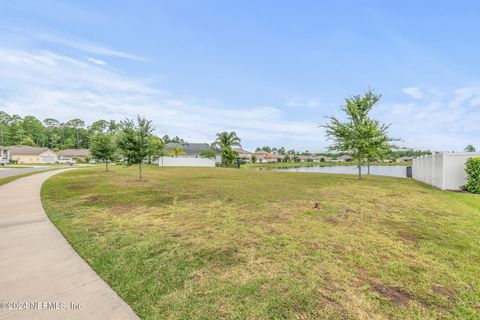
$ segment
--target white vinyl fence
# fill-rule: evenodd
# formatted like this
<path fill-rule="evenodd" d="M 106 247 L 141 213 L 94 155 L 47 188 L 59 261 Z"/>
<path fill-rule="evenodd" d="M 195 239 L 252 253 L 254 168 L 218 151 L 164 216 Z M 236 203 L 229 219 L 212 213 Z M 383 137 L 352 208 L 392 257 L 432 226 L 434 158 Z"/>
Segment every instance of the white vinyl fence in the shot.
<path fill-rule="evenodd" d="M 182 157 L 161 157 L 159 160 L 159 166 L 172 167 L 177 167 L 175 166 L 184 167 L 215 167 L 215 160 L 213 159 L 204 158 Z"/>
<path fill-rule="evenodd" d="M 434 153 L 428 156 L 421 156 L 413 159 L 412 172 L 413 179 L 423 182 L 444 190 L 459 190 L 466 182 L 465 164 L 467 160 L 472 157 L 480 156 L 480 153 L 469 152 L 459 153 L 445 153 Z"/>

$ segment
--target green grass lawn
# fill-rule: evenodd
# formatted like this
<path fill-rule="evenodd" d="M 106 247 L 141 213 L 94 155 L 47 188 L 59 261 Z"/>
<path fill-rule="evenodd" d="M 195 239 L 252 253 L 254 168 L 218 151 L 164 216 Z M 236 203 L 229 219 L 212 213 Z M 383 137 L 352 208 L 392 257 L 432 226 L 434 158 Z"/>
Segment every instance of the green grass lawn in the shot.
<path fill-rule="evenodd" d="M 77 169 L 51 177 L 42 187 L 42 199 L 49 217 L 78 252 L 96 271 L 144 319 L 480 319 L 480 197 L 463 193 L 443 192 L 408 179 L 371 176 L 359 182 L 354 176 L 208 168 L 167 168 L 149 167 L 145 169 L 146 181 L 138 182 L 136 168 L 124 168 L 117 166 L 107 173 L 98 168 Z"/>
<path fill-rule="evenodd" d="M 242 165 L 242 168 L 282 168 L 303 167 L 315 167 L 338 166 L 356 166 L 356 162 L 278 162 L 274 163 L 249 163 Z M 410 162 L 401 162 L 397 163 L 395 162 L 390 163 L 386 162 L 373 162 L 369 165 L 374 166 L 409 166 L 413 164 Z"/>

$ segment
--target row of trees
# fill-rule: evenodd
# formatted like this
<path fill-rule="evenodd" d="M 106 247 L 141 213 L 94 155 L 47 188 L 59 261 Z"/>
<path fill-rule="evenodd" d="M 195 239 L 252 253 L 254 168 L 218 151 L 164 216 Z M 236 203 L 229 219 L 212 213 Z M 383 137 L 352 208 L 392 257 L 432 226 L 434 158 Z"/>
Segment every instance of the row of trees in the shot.
<path fill-rule="evenodd" d="M 118 124 L 118 129 L 113 132 L 98 132 L 91 137 L 90 152 L 93 158 L 97 160 L 105 163 L 105 170 L 108 171 L 108 163 L 118 160 L 119 155 L 123 160 L 128 166 L 133 165 L 138 165 L 139 171 L 139 178 L 142 179 L 142 166 L 144 162 L 149 162 L 160 157 L 163 153 L 164 141 L 153 134 L 154 128 L 151 121 L 137 115 L 137 119 L 126 119 Z"/>
<path fill-rule="evenodd" d="M 162 156 L 167 155 L 164 151 L 165 144 L 163 140 L 153 134 L 154 128 L 151 121 L 137 115 L 137 119 L 126 119 L 118 124 L 118 129 L 114 132 L 98 132 L 91 138 L 90 151 L 92 156 L 97 160 L 105 163 L 105 170 L 108 171 L 108 163 L 116 161 L 120 155 L 127 165 L 138 165 L 139 171 L 139 178 L 142 179 L 142 163 L 149 162 Z M 234 166 L 239 153 L 233 150 L 233 147 L 240 146 L 241 139 L 233 132 L 222 132 L 217 134 L 216 140 L 212 143 L 212 147 L 220 149 L 222 157 L 222 164 L 225 166 Z M 168 154 L 175 157 L 185 153 L 180 146 L 175 146 Z M 215 157 L 215 152 L 212 150 L 208 150 L 201 156 L 208 157 Z M 182 140 L 177 143 L 183 143 Z"/>
<path fill-rule="evenodd" d="M 313 155 L 318 156 L 330 157 L 335 159 L 339 154 L 336 152 L 316 152 L 314 153 L 307 150 L 303 151 L 293 150 L 295 149 L 287 150 L 283 147 L 279 147 L 279 148 L 267 146 L 261 147 L 256 147 L 255 152 L 263 151 L 275 154 L 290 156 L 287 158 L 291 159 L 298 158 L 299 155 L 305 156 L 309 156 Z M 433 152 L 429 150 L 418 150 L 406 148 L 390 149 L 385 154 L 385 159 L 394 160 L 401 157 L 417 157 L 423 155 L 428 155 Z M 465 150 L 466 151 L 476 150 L 473 146 L 469 145 Z"/>
<path fill-rule="evenodd" d="M 87 126 L 85 122 L 81 119 L 73 119 L 63 122 L 53 118 L 48 118 L 41 121 L 32 115 L 28 115 L 24 117 L 17 115 L 10 115 L 4 111 L 0 111 L 0 145 L 4 146 L 19 145 L 27 145 L 32 146 L 47 147 L 53 150 L 60 150 L 72 148 L 89 148 L 93 138 L 99 133 L 112 134 L 118 133 L 123 124 L 114 120 L 98 120 Z M 172 138 L 167 135 L 160 137 L 164 143 L 176 142 L 177 143 L 184 143 L 185 141 L 177 136 Z"/>

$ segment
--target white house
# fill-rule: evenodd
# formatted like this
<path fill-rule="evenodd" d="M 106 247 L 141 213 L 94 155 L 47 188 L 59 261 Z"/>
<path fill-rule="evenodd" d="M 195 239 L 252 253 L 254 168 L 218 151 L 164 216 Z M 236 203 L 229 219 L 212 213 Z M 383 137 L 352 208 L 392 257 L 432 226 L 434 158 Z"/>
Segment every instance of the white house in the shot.
<path fill-rule="evenodd" d="M 353 159 L 353 157 L 349 155 L 343 155 L 339 157 L 338 156 L 336 162 L 351 162 Z"/>
<path fill-rule="evenodd" d="M 8 163 L 9 160 L 10 162 L 10 152 L 7 147 L 4 147 L 0 146 L 0 163 Z"/>

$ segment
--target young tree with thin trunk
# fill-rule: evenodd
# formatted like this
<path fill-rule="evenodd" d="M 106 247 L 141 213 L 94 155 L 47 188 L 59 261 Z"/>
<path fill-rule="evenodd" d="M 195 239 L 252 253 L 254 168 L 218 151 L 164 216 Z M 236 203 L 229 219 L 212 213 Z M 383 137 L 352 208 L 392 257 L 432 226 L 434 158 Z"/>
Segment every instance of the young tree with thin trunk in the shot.
<path fill-rule="evenodd" d="M 93 136 L 91 141 L 90 148 L 90 152 L 92 157 L 98 161 L 101 161 L 105 163 L 105 171 L 109 172 L 108 167 L 108 163 L 114 161 L 116 157 L 117 147 L 113 135 L 108 133 L 100 132 Z"/>
<path fill-rule="evenodd" d="M 135 164 L 137 164 L 139 168 L 139 179 L 142 180 L 142 165 L 149 155 L 150 147 L 150 137 L 154 129 L 151 121 L 139 116 L 138 115 L 136 121 L 130 119 L 126 119 L 120 123 L 121 127 L 118 141 L 118 145 L 128 166 Z"/>
<path fill-rule="evenodd" d="M 334 143 L 328 148 L 331 150 L 350 153 L 357 163 L 358 169 L 358 178 L 362 179 L 362 171 L 361 167 L 364 160 L 380 153 L 380 151 L 384 152 L 391 147 L 388 142 L 393 140 L 387 136 L 388 125 L 381 124 L 379 121 L 370 119 L 368 115 L 381 96 L 373 93 L 370 89 L 362 96 L 358 95 L 344 99 L 346 103 L 342 108 L 346 115 L 346 121 L 341 121 L 336 117 L 327 117 L 331 122 L 323 126 L 326 130 L 327 138 Z"/>

